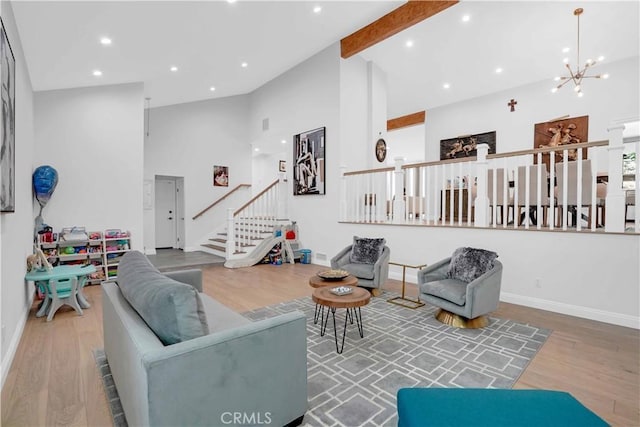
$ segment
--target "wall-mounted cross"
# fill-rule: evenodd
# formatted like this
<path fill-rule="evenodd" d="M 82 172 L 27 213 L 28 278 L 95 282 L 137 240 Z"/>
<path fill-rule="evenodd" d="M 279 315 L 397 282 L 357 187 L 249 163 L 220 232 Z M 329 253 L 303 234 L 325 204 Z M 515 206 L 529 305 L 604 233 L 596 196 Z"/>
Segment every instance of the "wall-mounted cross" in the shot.
<path fill-rule="evenodd" d="M 513 112 L 515 111 L 515 106 L 517 103 L 518 102 L 513 99 L 511 99 L 509 103 L 506 105 L 510 106 L 510 111 Z"/>

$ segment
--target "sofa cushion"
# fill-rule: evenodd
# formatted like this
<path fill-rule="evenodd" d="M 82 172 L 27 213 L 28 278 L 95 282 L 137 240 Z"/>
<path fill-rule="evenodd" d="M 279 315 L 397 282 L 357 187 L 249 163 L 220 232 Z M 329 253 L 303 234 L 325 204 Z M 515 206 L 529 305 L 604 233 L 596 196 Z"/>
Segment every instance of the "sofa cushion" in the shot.
<path fill-rule="evenodd" d="M 374 280 L 374 264 L 349 263 L 341 266 L 340 268 L 345 270 L 355 277 L 363 279 Z"/>
<path fill-rule="evenodd" d="M 455 250 L 451 258 L 448 273 L 448 278 L 457 279 L 467 283 L 471 282 L 493 268 L 494 264 L 494 260 L 498 257 L 497 253 L 486 250 L 467 247 L 462 247 Z"/>
<path fill-rule="evenodd" d="M 374 264 L 379 259 L 382 254 L 386 241 L 384 238 L 360 238 L 355 235 L 350 256 L 350 262 L 353 263 Z"/>
<path fill-rule="evenodd" d="M 463 307 L 466 303 L 466 295 L 467 283 L 456 279 L 444 279 L 424 283 L 420 287 L 420 292 L 426 294 L 436 296 Z"/>
<path fill-rule="evenodd" d="M 202 301 L 208 324 L 210 334 L 216 333 L 224 330 L 231 329 L 251 323 L 251 321 L 238 313 L 225 306 L 216 300 L 206 295 L 201 295 L 201 301 Z"/>
<path fill-rule="evenodd" d="M 178 282 L 165 276 L 156 269 L 143 254 L 137 251 L 130 251 L 123 256 L 118 266 L 117 281 L 123 296 L 165 345 L 169 345 L 199 337 L 208 334 L 209 330 L 201 299 L 197 290 L 189 285 Z"/>

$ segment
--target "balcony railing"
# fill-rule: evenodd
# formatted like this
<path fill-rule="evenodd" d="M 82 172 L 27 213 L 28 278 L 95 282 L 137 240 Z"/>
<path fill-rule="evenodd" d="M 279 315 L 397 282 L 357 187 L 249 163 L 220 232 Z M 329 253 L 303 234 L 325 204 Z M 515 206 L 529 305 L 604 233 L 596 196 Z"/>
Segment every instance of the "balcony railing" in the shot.
<path fill-rule="evenodd" d="M 524 229 L 574 231 L 640 232 L 640 216 L 637 211 L 638 197 L 635 189 L 638 185 L 638 175 L 624 176 L 622 168 L 623 148 L 621 131 L 612 133 L 610 140 L 488 155 L 486 145 L 478 146 L 478 157 L 403 165 L 401 160 L 397 160 L 395 168 L 388 168 L 343 172 L 341 217 L 343 222 L 374 223 L 394 223 L 439 226 L 465 226 Z M 640 151 L 637 141 L 630 151 Z M 635 171 L 639 164 L 636 156 Z"/>

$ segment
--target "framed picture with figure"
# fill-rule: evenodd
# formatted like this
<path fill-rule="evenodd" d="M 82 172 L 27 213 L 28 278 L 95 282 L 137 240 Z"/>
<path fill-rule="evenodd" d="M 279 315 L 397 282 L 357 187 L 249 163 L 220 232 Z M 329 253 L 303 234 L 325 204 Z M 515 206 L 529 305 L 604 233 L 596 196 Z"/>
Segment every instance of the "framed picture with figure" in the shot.
<path fill-rule="evenodd" d="M 2 139 L 0 147 L 0 212 L 15 212 L 15 59 L 5 30 L 4 23 L 0 20 L 0 67 L 2 111 Z"/>
<path fill-rule="evenodd" d="M 279 172 L 286 172 L 286 161 L 284 160 L 280 160 L 279 163 Z"/>
<path fill-rule="evenodd" d="M 293 159 L 293 195 L 325 195 L 325 145 L 326 127 L 321 127 L 294 136 Z"/>

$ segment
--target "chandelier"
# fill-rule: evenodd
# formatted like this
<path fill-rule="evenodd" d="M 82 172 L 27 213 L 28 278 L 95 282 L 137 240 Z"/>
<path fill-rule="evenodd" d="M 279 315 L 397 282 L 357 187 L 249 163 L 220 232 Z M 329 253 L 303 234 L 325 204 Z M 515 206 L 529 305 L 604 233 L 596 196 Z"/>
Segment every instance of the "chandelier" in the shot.
<path fill-rule="evenodd" d="M 583 96 L 582 87 L 582 80 L 586 78 L 606 79 L 610 76 L 607 74 L 587 75 L 588 69 L 605 59 L 603 56 L 598 57 L 596 61 L 587 58 L 583 68 L 580 68 L 580 16 L 583 12 L 582 8 L 574 9 L 574 14 L 577 18 L 578 22 L 577 31 L 577 53 L 576 70 L 574 71 L 569 63 L 569 58 L 564 58 L 563 61 L 569 73 L 568 76 L 557 77 L 553 80 L 560 83 L 550 91 L 554 93 L 556 92 L 567 83 L 571 81 L 574 83 L 574 90 L 579 98 Z M 567 52 L 569 48 L 565 48 L 562 52 Z"/>

